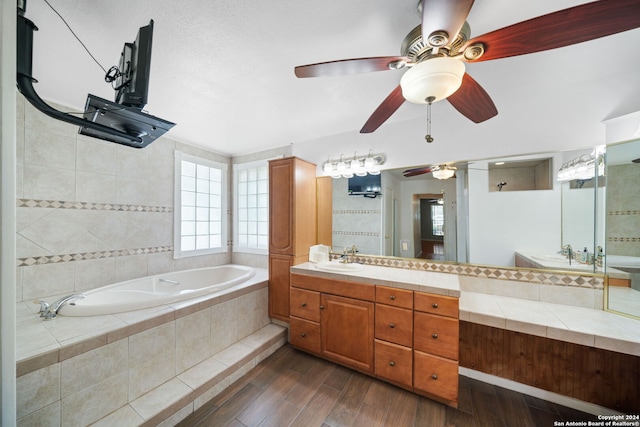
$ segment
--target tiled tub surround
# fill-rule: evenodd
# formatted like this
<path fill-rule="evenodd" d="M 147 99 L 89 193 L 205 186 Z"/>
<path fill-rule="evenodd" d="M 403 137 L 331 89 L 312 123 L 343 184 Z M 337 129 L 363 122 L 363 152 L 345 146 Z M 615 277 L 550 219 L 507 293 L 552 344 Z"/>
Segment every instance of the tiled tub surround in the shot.
<path fill-rule="evenodd" d="M 168 272 L 231 263 L 231 252 L 179 259 L 173 259 L 174 150 L 222 163 L 230 164 L 231 158 L 162 137 L 144 149 L 136 149 L 79 135 L 77 126 L 54 120 L 38 111 L 18 93 L 16 97 L 17 141 L 16 236 L 17 264 L 16 301 L 70 294 L 130 279 Z M 67 107 L 51 104 L 62 111 L 69 111 Z"/>
<path fill-rule="evenodd" d="M 247 283 L 231 288 L 216 296 L 203 297 L 171 305 L 121 314 L 75 318 L 60 316 L 52 321 L 41 321 L 30 303 L 18 303 L 17 333 L 18 337 L 17 389 L 19 426 L 63 425 L 68 426 L 88 425 L 95 422 L 99 425 L 172 425 L 209 400 L 286 342 L 286 329 L 270 323 L 267 313 L 267 272 L 263 269 L 256 269 L 256 275 Z"/>

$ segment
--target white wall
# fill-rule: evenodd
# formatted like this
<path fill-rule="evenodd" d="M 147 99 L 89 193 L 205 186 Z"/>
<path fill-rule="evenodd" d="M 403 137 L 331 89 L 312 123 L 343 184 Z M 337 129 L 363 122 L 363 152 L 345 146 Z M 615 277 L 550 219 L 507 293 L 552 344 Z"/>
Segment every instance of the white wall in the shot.
<path fill-rule="evenodd" d="M 469 262 L 475 264 L 513 266 L 515 262 L 515 250 L 543 253 L 556 253 L 561 247 L 561 189 L 554 181 L 554 190 L 488 192 L 488 162 L 484 162 L 475 162 L 469 170 Z M 559 159 L 557 154 L 554 158 L 554 174 L 558 167 Z"/>
<path fill-rule="evenodd" d="M 0 240 L 0 310 L 0 381 L 1 385 L 0 402 L 0 425 L 11 426 L 16 424 L 16 395 L 15 324 L 16 326 L 15 309 L 16 290 L 14 284 L 16 280 L 15 257 L 15 227 L 16 135 L 15 81 L 16 71 L 16 2 L 3 1 L 0 5 L 0 172 Z"/>

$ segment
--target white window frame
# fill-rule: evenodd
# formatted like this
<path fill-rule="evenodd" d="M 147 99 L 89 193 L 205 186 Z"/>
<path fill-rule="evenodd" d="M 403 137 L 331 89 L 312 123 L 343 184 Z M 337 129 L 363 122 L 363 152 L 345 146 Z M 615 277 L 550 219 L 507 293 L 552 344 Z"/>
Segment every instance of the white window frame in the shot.
<path fill-rule="evenodd" d="M 227 206 L 228 202 L 228 165 L 224 163 L 214 161 L 191 155 L 176 150 L 174 155 L 175 159 L 174 200 L 174 259 L 220 253 L 228 252 L 228 210 Z M 181 232 L 182 228 L 182 161 L 186 161 L 197 164 L 221 170 L 221 246 L 211 248 L 191 250 L 182 250 L 181 246 L 182 238 Z"/>
<path fill-rule="evenodd" d="M 268 167 L 268 159 L 250 162 L 239 163 L 233 164 L 233 188 L 234 210 L 233 228 L 234 232 L 233 243 L 233 252 L 263 255 L 268 255 L 268 212 L 269 206 L 268 193 L 269 189 L 268 184 L 268 175 L 267 178 L 267 245 L 265 248 L 260 248 L 244 246 L 240 246 L 239 231 L 240 231 L 239 222 L 240 221 L 239 214 L 240 213 L 239 204 L 238 189 L 239 179 L 238 175 L 241 170 L 256 169 L 262 167 Z"/>

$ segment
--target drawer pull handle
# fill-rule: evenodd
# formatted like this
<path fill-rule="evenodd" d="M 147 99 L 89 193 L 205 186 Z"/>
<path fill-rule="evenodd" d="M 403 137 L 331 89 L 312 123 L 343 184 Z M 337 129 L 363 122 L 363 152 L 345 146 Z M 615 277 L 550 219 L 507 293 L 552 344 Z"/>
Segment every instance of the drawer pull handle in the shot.
<path fill-rule="evenodd" d="M 437 303 L 433 303 L 432 306 L 434 309 L 438 308 L 438 304 Z"/>
<path fill-rule="evenodd" d="M 302 338 L 306 337 L 306 333 L 301 333 L 301 337 L 304 337 Z"/>
<path fill-rule="evenodd" d="M 395 324 L 394 323 L 390 323 L 389 326 L 391 328 L 395 328 Z"/>
<path fill-rule="evenodd" d="M 389 365 L 393 367 L 394 365 L 395 367 L 395 362 L 394 361 L 390 361 L 389 364 Z"/>
<path fill-rule="evenodd" d="M 320 309 L 323 310 L 325 308 L 324 305 L 320 305 Z"/>
<path fill-rule="evenodd" d="M 438 334 L 437 333 L 433 333 L 432 336 L 433 339 L 437 339 L 438 338 Z"/>
<path fill-rule="evenodd" d="M 306 303 L 302 303 L 301 306 L 301 307 L 305 307 L 308 305 Z"/>
<path fill-rule="evenodd" d="M 435 374 L 432 374 L 431 377 L 433 380 L 437 380 L 438 378 L 439 377 Z"/>
<path fill-rule="evenodd" d="M 392 301 L 396 299 L 396 296 L 395 295 L 391 295 L 389 298 L 391 299 L 389 300 L 393 300 Z"/>

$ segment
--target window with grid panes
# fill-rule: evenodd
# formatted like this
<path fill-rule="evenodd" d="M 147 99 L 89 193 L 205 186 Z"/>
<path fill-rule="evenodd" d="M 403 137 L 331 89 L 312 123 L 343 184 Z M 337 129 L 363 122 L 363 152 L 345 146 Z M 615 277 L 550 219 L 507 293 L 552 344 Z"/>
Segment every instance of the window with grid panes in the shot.
<path fill-rule="evenodd" d="M 176 151 L 176 189 L 175 230 L 174 249 L 176 258 L 222 252 L 227 251 L 226 223 L 227 219 L 226 208 L 226 181 L 227 165 L 189 155 Z"/>
<path fill-rule="evenodd" d="M 234 164 L 235 201 L 234 242 L 234 251 L 262 254 L 268 254 L 269 203 L 268 162 L 266 160 L 257 162 Z"/>

